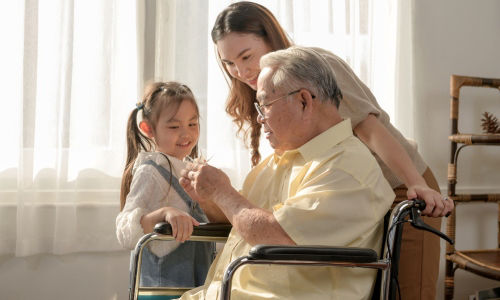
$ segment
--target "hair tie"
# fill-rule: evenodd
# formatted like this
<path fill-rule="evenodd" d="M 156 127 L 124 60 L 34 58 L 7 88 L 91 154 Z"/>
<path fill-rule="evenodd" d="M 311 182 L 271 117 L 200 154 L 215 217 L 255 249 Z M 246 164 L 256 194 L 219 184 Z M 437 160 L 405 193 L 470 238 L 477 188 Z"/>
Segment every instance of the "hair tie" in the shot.
<path fill-rule="evenodd" d="M 136 107 L 138 111 L 139 110 L 143 109 L 144 105 L 144 103 L 136 103 Z"/>

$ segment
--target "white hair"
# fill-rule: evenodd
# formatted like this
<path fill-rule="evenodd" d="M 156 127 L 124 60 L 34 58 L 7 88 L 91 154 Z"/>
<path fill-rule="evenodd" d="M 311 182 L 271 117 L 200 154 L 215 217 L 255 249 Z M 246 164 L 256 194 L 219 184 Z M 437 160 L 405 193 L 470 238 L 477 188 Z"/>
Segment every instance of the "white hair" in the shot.
<path fill-rule="evenodd" d="M 330 101 L 338 107 L 342 94 L 337 84 L 334 72 L 325 58 L 313 48 L 297 46 L 293 46 L 286 49 L 271 52 L 261 57 L 260 64 L 261 69 L 269 66 L 273 71 L 270 81 L 273 89 L 287 89 L 291 90 L 301 88 L 306 88 L 312 93 L 321 101 Z"/>

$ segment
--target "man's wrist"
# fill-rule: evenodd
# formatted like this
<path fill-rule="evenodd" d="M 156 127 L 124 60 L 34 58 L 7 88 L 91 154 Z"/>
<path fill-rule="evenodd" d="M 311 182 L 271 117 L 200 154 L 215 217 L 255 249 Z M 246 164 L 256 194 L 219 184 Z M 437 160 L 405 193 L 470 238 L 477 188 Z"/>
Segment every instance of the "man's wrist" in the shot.
<path fill-rule="evenodd" d="M 239 194 L 233 187 L 229 185 L 230 186 L 223 186 L 216 188 L 211 200 L 217 205 L 220 206 L 220 204 L 227 199 L 232 199 L 235 195 L 235 191 L 239 196 Z"/>

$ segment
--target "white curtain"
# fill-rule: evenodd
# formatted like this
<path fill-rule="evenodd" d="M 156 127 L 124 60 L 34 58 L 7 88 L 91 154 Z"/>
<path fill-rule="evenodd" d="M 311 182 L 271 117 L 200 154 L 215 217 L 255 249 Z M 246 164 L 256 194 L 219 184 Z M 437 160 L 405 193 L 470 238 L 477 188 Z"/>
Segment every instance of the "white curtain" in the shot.
<path fill-rule="evenodd" d="M 394 117 L 393 122 L 396 126 L 407 138 L 416 139 L 415 127 L 417 126 L 414 114 L 418 105 L 415 101 L 414 77 L 413 79 L 414 69 L 413 62 L 414 58 L 413 33 L 413 17 L 412 10 L 414 5 L 412 0 L 402 0 L 398 2 L 397 19 L 396 25 L 397 29 L 396 38 L 397 43 L 395 59 L 395 84 L 394 89 L 396 102 L 394 100 Z"/>
<path fill-rule="evenodd" d="M 0 123 L 4 139 L 0 161 L 0 210 L 7 215 L 0 219 L 0 254 L 13 253 L 19 256 L 47 253 L 61 254 L 80 251 L 103 251 L 120 249 L 114 235 L 114 216 L 117 212 L 118 190 L 124 159 L 124 142 L 126 118 L 138 96 L 139 79 L 137 2 L 129 0 L 104 1 L 42 0 L 2 1 L 0 5 L 2 39 L 1 68 L 1 90 L 4 110 Z"/>
<path fill-rule="evenodd" d="M 120 249 L 115 237 L 114 221 L 119 208 L 119 185 L 125 158 L 125 128 L 128 115 L 141 95 L 145 83 L 158 80 L 176 80 L 191 86 L 200 106 L 202 127 L 200 145 L 203 155 L 230 175 L 233 185 L 239 188 L 250 167 L 250 156 L 241 139 L 236 137 L 235 127 L 224 111 L 228 87 L 222 72 L 217 64 L 210 34 L 216 15 L 232 1 L 166 0 L 26 0 L 0 2 L 0 37 L 2 44 L 0 55 L 0 91 L 4 113 L 0 120 L 4 142 L 0 157 L 0 255 L 14 253 L 19 256 L 47 253 L 60 254 L 84 251 L 111 251 Z M 324 47 L 343 57 L 372 89 L 383 107 L 392 115 L 394 111 L 397 0 L 269 0 L 260 2 L 272 11 L 297 45 Z M 264 156 L 272 151 L 264 139 L 261 143 Z"/>

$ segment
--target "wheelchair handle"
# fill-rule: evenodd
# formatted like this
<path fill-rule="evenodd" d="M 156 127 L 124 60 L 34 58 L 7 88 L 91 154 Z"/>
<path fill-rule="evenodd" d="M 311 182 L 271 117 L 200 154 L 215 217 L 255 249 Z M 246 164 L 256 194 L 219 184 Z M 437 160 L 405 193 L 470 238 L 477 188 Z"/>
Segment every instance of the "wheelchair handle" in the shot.
<path fill-rule="evenodd" d="M 423 200 L 419 199 L 412 199 L 413 203 L 410 212 L 410 216 L 411 218 L 409 222 L 414 227 L 420 230 L 424 230 L 434 234 L 445 240 L 449 243 L 453 245 L 454 241 L 449 237 L 445 234 L 438 230 L 430 226 L 423 221 L 421 217 L 421 211 L 425 209 L 426 204 Z"/>
<path fill-rule="evenodd" d="M 232 229 L 232 225 L 229 223 L 200 223 L 200 225 L 193 227 L 192 236 L 213 237 L 227 237 Z M 172 229 L 171 225 L 167 222 L 160 222 L 155 225 L 154 230 L 155 233 L 163 235 L 172 235 Z"/>

